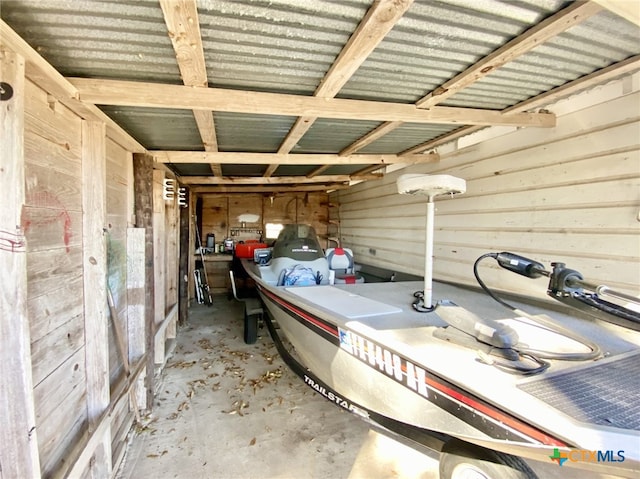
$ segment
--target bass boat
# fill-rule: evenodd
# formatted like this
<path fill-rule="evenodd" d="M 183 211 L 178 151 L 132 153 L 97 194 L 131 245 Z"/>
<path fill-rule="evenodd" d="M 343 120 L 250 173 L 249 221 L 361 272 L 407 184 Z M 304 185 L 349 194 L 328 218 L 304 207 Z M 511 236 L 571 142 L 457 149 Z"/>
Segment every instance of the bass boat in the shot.
<path fill-rule="evenodd" d="M 432 281 L 433 203 L 437 195 L 464 193 L 465 180 L 444 175 L 402 175 L 397 182 L 400 194 L 424 194 L 427 198 L 425 282 L 391 282 L 330 284 L 331 269 L 313 229 L 307 225 L 286 225 L 271 249 L 256 250 L 254 259 L 242 263 L 255 284 L 264 305 L 245 314 L 245 340 L 255 342 L 258 320 L 266 324 L 283 358 L 305 383 L 328 400 L 409 441 L 440 451 L 440 478 L 521 478 L 569 477 L 571 470 L 582 477 L 638 477 L 640 466 L 640 318 L 637 297 L 586 282 L 580 273 L 555 262 L 549 271 L 540 263 L 509 252 L 488 253 L 477 260 L 473 270 L 482 290 Z M 576 309 L 576 314 L 538 303 L 508 302 L 498 296 L 479 278 L 478 262 L 493 259 L 504 269 L 530 278 L 549 277 L 548 295 Z"/>

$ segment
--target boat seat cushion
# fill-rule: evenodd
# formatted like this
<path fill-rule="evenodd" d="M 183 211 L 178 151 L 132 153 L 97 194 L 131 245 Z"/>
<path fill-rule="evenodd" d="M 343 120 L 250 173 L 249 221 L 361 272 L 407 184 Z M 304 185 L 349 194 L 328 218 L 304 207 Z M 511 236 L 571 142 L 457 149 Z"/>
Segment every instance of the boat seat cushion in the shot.
<path fill-rule="evenodd" d="M 351 249 L 347 248 L 328 248 L 325 252 L 325 256 L 327 259 L 329 265 L 329 269 L 335 271 L 335 283 L 340 284 L 347 284 L 360 283 L 364 282 L 364 278 L 355 272 L 353 253 Z"/>

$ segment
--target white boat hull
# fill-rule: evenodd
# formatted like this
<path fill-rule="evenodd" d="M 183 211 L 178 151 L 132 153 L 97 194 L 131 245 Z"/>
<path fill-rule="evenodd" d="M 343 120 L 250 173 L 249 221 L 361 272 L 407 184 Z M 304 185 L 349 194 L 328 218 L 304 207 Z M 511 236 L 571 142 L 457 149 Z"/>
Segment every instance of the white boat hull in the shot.
<path fill-rule="evenodd" d="M 286 288 L 262 282 L 257 267 L 246 264 L 247 269 L 256 282 L 266 308 L 279 327 L 279 333 L 291 343 L 301 363 L 332 390 L 330 394 L 310 379 L 304 380 L 319 393 L 343 406 L 354 404 L 397 421 L 502 452 L 547 463 L 555 453 L 568 457 L 565 466 L 582 468 L 623 477 L 635 477 L 640 467 L 640 437 L 637 430 L 585 424 L 522 390 L 520 384 L 528 381 L 476 361 L 476 351 L 451 345 L 432 336 L 435 325 L 403 306 L 402 299 L 390 301 L 380 293 L 385 288 L 410 288 L 418 285 L 395 283 L 342 286 L 314 286 L 302 288 Z M 608 332 L 611 349 L 640 360 L 640 337 L 634 333 L 622 333 L 623 339 Z M 597 451 L 604 460 L 589 461 L 589 457 L 578 457 L 580 451 Z M 576 364 L 552 366 L 556 374 Z M 344 313 L 343 297 L 354 304 Z M 620 328 L 610 327 L 609 331 L 617 334 Z"/>

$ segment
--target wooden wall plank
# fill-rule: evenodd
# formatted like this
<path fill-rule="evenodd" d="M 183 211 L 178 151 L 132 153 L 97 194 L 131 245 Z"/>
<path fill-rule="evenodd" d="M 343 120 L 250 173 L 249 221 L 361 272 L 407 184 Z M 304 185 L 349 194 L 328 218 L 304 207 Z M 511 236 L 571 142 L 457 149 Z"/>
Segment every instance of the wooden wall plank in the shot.
<path fill-rule="evenodd" d="M 34 394 L 36 398 L 36 418 L 38 431 L 42 439 L 39 445 L 40 456 L 43 460 L 42 467 L 43 475 L 48 476 L 59 468 L 61 460 L 65 457 L 65 450 L 72 446 L 77 439 L 77 427 L 74 432 L 71 427 L 78 422 L 80 426 L 87 426 L 85 352 L 84 346 L 77 350 L 58 366 L 53 372 L 34 388 Z"/>
<path fill-rule="evenodd" d="M 119 323 L 118 325 L 123 331 L 126 327 L 127 293 L 126 288 L 127 258 L 126 239 L 129 211 L 128 163 L 130 162 L 130 155 L 120 146 L 108 138 L 106 145 L 106 221 L 105 226 L 108 232 L 107 239 L 107 282 L 112 294 Z M 109 326 L 109 367 L 112 385 L 123 372 L 123 362 L 120 356 L 114 336 L 114 328 Z"/>
<path fill-rule="evenodd" d="M 3 206 L 0 210 L 0 277 L 3 286 L 0 290 L 0 389 L 0 445 L 0 465 L 3 477 L 40 477 L 40 466 L 38 453 L 31 366 L 31 357 L 27 308 L 27 265 L 25 237 L 22 224 L 22 208 L 25 200 L 24 129 L 25 67 L 24 58 L 0 47 L 0 79 L 13 88 L 14 96 L 0 103 L 0 132 L 4 142 L 0 151 L 0 188 L 3 192 Z"/>
<path fill-rule="evenodd" d="M 154 394 L 154 351 L 155 319 L 154 300 L 155 296 L 154 287 L 154 245 L 153 222 L 153 156 L 144 154 L 133 154 L 133 161 L 135 209 L 136 226 L 145 229 L 145 335 L 146 342 L 145 349 L 147 360 L 145 381 L 146 395 L 146 400 L 140 404 L 146 404 L 146 409 L 152 410 Z"/>
<path fill-rule="evenodd" d="M 178 262 L 180 254 L 179 249 L 179 209 L 177 205 L 177 196 L 174 201 L 165 203 L 165 239 L 166 243 L 165 250 L 166 265 L 165 280 L 166 309 L 167 311 L 177 303 L 178 299 Z M 177 180 L 176 182 L 176 190 L 177 188 Z"/>
<path fill-rule="evenodd" d="M 37 339 L 32 340 L 31 344 L 33 369 L 32 370 L 34 384 L 38 385 L 50 375 L 65 361 L 77 351 L 80 347 L 84 346 L 84 318 L 81 311 L 76 316 L 65 317 L 66 321 L 62 322 L 58 328 L 51 330 L 46 334 Z"/>
<path fill-rule="evenodd" d="M 234 240 L 244 240 L 259 239 L 260 235 L 254 231 L 241 232 L 242 218 L 245 218 L 246 227 L 250 230 L 263 230 L 266 223 L 280 223 L 284 224 L 300 222 L 312 224 L 319 235 L 326 235 L 328 215 L 328 195 L 320 191 L 306 194 L 296 193 L 283 193 L 271 196 L 256 194 L 209 194 L 203 195 L 202 242 L 206 244 L 206 237 L 208 233 L 215 233 L 217 244 L 231 236 L 232 232 L 241 233 L 233 236 Z M 246 221 L 246 218 L 251 218 L 255 221 Z"/>
<path fill-rule="evenodd" d="M 166 310 L 166 249 L 167 244 L 166 239 L 166 229 L 165 216 L 166 212 L 165 201 L 163 198 L 163 181 L 165 178 L 165 174 L 163 170 L 153 170 L 153 226 L 154 256 L 154 323 L 154 342 L 155 340 L 154 352 L 155 364 L 163 364 L 165 356 L 164 346 L 165 346 L 164 338 L 160 338 L 155 333 L 163 322 L 165 318 Z"/>
<path fill-rule="evenodd" d="M 218 244 L 224 241 L 225 238 L 230 236 L 228 209 L 229 195 L 203 195 L 202 200 L 202 223 L 201 240 L 204 245 L 206 245 L 207 234 L 213 233 Z M 195 248 L 191 248 L 190 252 L 195 251 Z"/>
<path fill-rule="evenodd" d="M 27 264 L 28 272 L 28 288 L 29 300 L 42 296 L 66 283 L 73 281 L 74 278 L 81 276 L 79 265 L 81 265 L 82 257 L 81 247 L 77 246 L 71 246 L 68 252 L 64 249 L 36 251 L 29 252 Z"/>
<path fill-rule="evenodd" d="M 129 351 L 129 364 L 137 364 L 145 353 L 146 343 L 145 333 L 146 329 L 145 296 L 146 271 L 145 266 L 145 237 L 146 233 L 144 228 L 127 228 L 127 315 L 127 331 Z M 144 372 L 136 385 L 136 395 L 138 404 L 142 405 L 146 404 L 146 396 L 143 385 L 144 377 Z"/>
<path fill-rule="evenodd" d="M 243 194 L 239 195 L 230 195 L 228 201 L 228 209 L 229 235 L 233 237 L 235 241 L 241 241 L 259 239 L 259 234 L 254 231 L 242 231 L 241 229 L 243 222 L 246 228 L 251 229 L 260 229 L 262 224 L 262 195 L 256 194 Z"/>
<path fill-rule="evenodd" d="M 83 238 L 84 292 L 87 392 L 87 407 L 90 433 L 94 431 L 98 422 L 110 405 L 109 336 L 106 290 L 107 260 L 107 252 L 105 236 L 106 200 L 106 166 L 105 125 L 97 122 L 84 121 L 82 125 L 82 140 Z M 111 452 L 111 434 L 107 427 L 94 454 L 90 467 L 96 477 L 109 477 L 112 471 Z"/>
<path fill-rule="evenodd" d="M 31 335 L 32 357 L 32 374 L 36 385 L 35 406 L 40 413 L 37 418 L 40 463 L 43 475 L 50 475 L 63 465 L 67 448 L 75 445 L 81 429 L 86 427 L 86 400 L 85 369 L 83 363 L 81 385 L 74 381 L 70 375 L 61 375 L 60 371 L 66 370 L 65 364 L 81 350 L 84 363 L 84 329 L 82 185 L 82 153 L 81 120 L 41 90 L 39 86 L 28 81 L 25 105 L 25 181 L 26 191 L 23 218 L 28 245 L 28 311 Z M 57 397 L 67 398 L 61 407 L 50 409 L 48 415 L 41 413 L 51 399 Z"/>

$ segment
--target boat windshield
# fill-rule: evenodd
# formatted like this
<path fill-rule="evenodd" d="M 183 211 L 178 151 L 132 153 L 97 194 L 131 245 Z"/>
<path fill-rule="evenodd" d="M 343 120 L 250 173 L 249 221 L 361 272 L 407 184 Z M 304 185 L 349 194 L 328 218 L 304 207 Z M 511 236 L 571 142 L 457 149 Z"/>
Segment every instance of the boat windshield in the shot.
<path fill-rule="evenodd" d="M 272 258 L 284 257 L 291 258 L 300 261 L 312 261 L 318 258 L 323 258 L 324 255 L 315 231 L 312 226 L 305 224 L 288 224 L 283 227 L 273 247 Z"/>

